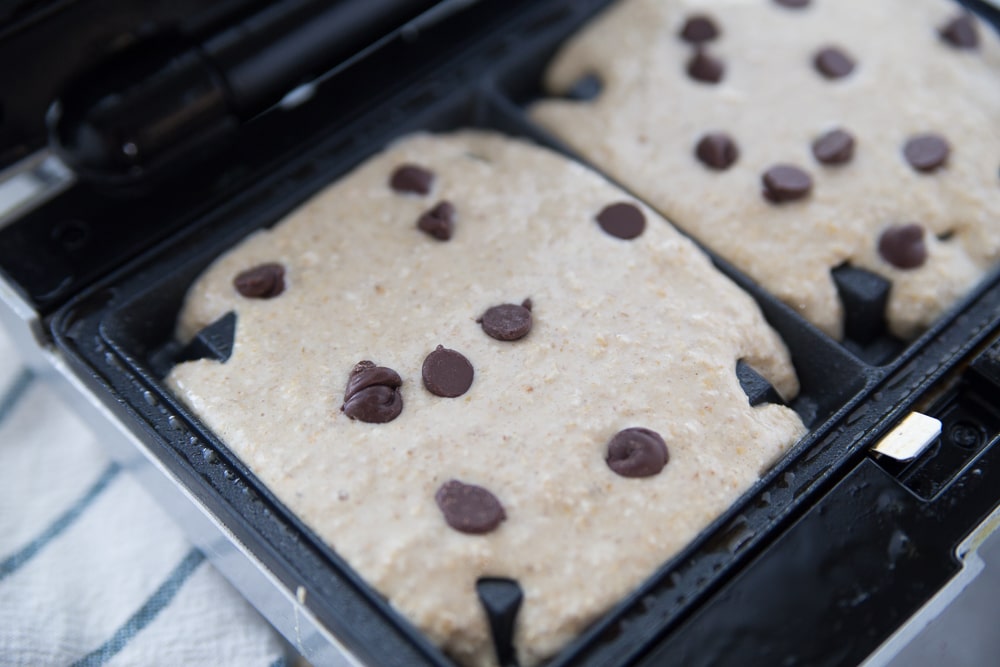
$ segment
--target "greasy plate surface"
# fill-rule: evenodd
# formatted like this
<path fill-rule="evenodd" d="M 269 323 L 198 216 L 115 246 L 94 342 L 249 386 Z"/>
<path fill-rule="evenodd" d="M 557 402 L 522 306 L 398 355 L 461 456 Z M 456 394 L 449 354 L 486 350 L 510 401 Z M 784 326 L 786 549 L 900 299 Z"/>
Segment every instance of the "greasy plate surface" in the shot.
<path fill-rule="evenodd" d="M 666 561 L 730 504 L 804 431 L 795 413 L 777 405 L 750 407 L 735 375 L 736 360 L 745 359 L 788 397 L 798 388 L 786 351 L 750 299 L 716 271 L 699 251 L 647 208 L 643 233 L 631 241 L 609 236 L 594 219 L 604 207 L 629 198 L 587 170 L 541 149 L 488 134 L 461 133 L 443 137 L 417 136 L 401 142 L 326 190 L 271 231 L 258 232 L 220 259 L 193 285 L 179 325 L 183 339 L 232 310 L 238 313 L 234 351 L 225 364 L 204 360 L 179 365 L 168 379 L 174 389 L 281 500 L 431 638 L 467 665 L 493 662 L 486 620 L 475 594 L 475 581 L 482 576 L 516 578 L 526 595 L 515 632 L 519 658 L 530 666 L 552 653 Z M 386 424 L 351 421 L 340 411 L 349 372 L 363 358 L 393 369 L 402 377 L 403 413 Z M 486 488 L 503 504 L 506 518 L 494 532 L 473 536 L 450 529 L 434 500 L 436 491 L 451 478 Z M 619 477 L 605 464 L 607 442 L 628 426 L 652 429 L 664 437 L 671 459 L 659 475 L 642 479 Z M 476 372 L 469 391 L 455 399 L 434 396 L 420 379 L 424 358 L 439 345 L 460 351 Z M 507 343 L 487 336 L 476 320 L 492 305 L 533 300 L 533 330 L 523 339 Z M 285 266 L 285 290 L 272 299 L 243 299 L 232 285 L 236 274 L 267 261 Z M 437 174 L 429 195 L 401 194 L 387 186 L 394 169 L 404 163 L 423 165 Z M 416 228 L 417 219 L 444 199 L 455 206 L 455 230 L 450 241 L 439 241 Z"/>
<path fill-rule="evenodd" d="M 1000 255 L 1000 191 L 996 177 L 1000 156 L 1000 47 L 990 28 L 979 24 L 977 49 L 958 49 L 940 38 L 938 30 L 959 12 L 950 0 L 812 0 L 804 9 L 785 8 L 775 1 L 701 0 L 629 0 L 617 4 L 565 46 L 548 71 L 546 85 L 553 94 L 568 90 L 582 75 L 596 73 L 604 84 L 601 95 L 591 102 L 548 100 L 534 106 L 531 116 L 669 217 L 835 338 L 842 334 L 842 312 L 829 270 L 846 262 L 892 280 L 887 316 L 893 334 L 913 338 L 982 276 Z M 678 36 L 687 18 L 699 14 L 709 16 L 721 34 L 704 46 L 725 68 L 717 85 L 693 80 L 685 69 L 696 48 Z M 878 238 L 888 226 L 915 223 L 924 227 L 928 258 L 920 268 L 902 269 L 890 265 L 878 252 Z M 807 198 L 775 205 L 763 198 L 761 176 L 775 164 L 792 164 L 812 175 L 813 189 Z M 942 135 L 952 147 L 945 166 L 932 173 L 917 172 L 906 160 L 902 149 L 909 138 L 926 132 Z M 739 158 L 727 171 L 710 170 L 695 157 L 695 145 L 708 132 L 727 132 L 739 147 Z M 820 164 L 811 151 L 813 140 L 836 127 L 848 130 L 856 140 L 851 162 L 836 166 Z M 833 81 L 819 74 L 812 61 L 821 48 L 839 47 L 856 62 L 853 72 Z"/>

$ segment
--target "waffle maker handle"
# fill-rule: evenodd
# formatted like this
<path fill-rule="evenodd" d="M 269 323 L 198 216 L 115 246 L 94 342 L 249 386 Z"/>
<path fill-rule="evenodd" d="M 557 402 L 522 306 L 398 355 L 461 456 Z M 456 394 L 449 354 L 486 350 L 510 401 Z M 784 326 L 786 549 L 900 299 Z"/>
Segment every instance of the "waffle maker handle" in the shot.
<path fill-rule="evenodd" d="M 311 80 L 437 4 L 435 0 L 287 0 L 270 6 L 194 45 L 179 49 L 147 44 L 125 51 L 75 82 L 51 106 L 46 118 L 50 147 L 82 179 L 108 185 L 129 185 L 159 180 L 185 170 L 233 140 L 239 126 L 279 102 L 289 91 Z"/>

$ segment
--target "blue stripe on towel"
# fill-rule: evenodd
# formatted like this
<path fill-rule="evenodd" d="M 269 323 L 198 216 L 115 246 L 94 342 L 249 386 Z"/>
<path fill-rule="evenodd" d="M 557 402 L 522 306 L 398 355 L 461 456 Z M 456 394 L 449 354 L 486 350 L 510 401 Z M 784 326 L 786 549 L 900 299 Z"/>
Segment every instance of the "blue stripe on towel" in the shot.
<path fill-rule="evenodd" d="M 132 638 L 151 623 L 163 609 L 167 607 L 184 583 L 204 560 L 204 556 L 197 549 L 192 549 L 154 593 L 150 596 L 139 610 L 122 626 L 115 633 L 110 639 L 97 649 L 74 663 L 71 667 L 96 667 L 104 664 L 122 650 Z"/>
<path fill-rule="evenodd" d="M 29 561 L 49 543 L 73 524 L 114 479 L 120 471 L 120 466 L 113 462 L 104 471 L 97 480 L 68 510 L 55 520 L 40 534 L 24 547 L 7 558 L 0 563 L 0 582 L 16 571 Z"/>
<path fill-rule="evenodd" d="M 16 377 L 7 391 L 0 399 L 0 422 L 7 418 L 12 412 L 31 385 L 35 377 L 33 371 L 24 367 Z"/>

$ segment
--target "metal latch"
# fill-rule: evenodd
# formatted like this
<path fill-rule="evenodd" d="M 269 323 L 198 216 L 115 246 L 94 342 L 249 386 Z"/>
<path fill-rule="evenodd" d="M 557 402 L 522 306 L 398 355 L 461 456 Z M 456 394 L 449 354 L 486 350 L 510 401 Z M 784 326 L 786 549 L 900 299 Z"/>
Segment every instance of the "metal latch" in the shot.
<path fill-rule="evenodd" d="M 917 457 L 940 436 L 942 429 L 942 421 L 918 412 L 912 412 L 873 446 L 872 451 L 880 456 L 886 456 L 900 462 L 911 461 Z"/>

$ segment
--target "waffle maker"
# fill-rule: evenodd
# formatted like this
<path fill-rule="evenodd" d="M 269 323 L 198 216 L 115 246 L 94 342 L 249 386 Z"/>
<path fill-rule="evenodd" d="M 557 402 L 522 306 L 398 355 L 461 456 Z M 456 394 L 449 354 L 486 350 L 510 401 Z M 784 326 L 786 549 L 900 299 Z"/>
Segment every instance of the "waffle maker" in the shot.
<path fill-rule="evenodd" d="M 113 0 L 19 0 L 0 8 L 0 201 L 0 319 L 29 363 L 65 393 L 110 449 L 171 513 L 217 568 L 315 665 L 453 665 L 290 513 L 163 387 L 162 376 L 181 355 L 217 355 L 226 338 L 207 331 L 185 349 L 171 337 L 186 287 L 218 254 L 253 230 L 270 224 L 395 137 L 412 131 L 480 127 L 534 140 L 573 157 L 571 152 L 529 122 L 523 108 L 540 94 L 541 72 L 561 42 L 610 2 L 603 0 L 226 0 L 214 3 Z M 907 345 L 886 335 L 882 323 L 883 288 L 867 274 L 844 269 L 835 276 L 847 313 L 845 342 L 830 339 L 714 254 L 715 264 L 753 296 L 791 351 L 803 388 L 793 405 L 811 430 L 783 459 L 699 537 L 550 661 L 550 665 L 830 665 L 994 664 L 1000 648 L 992 623 L 1000 609 L 1000 507 L 1000 272 L 990 276 L 919 339 Z M 511 607 L 481 591 L 502 663 L 510 666 Z M 987 3 L 969 2 L 970 7 L 996 26 L 1000 13 Z M 743 386 L 752 397 L 768 390 L 747 376 Z M 570 95 L 593 95 L 595 82 L 584 80 Z"/>

